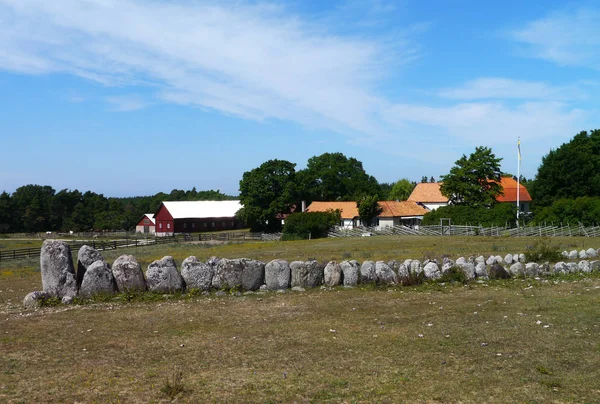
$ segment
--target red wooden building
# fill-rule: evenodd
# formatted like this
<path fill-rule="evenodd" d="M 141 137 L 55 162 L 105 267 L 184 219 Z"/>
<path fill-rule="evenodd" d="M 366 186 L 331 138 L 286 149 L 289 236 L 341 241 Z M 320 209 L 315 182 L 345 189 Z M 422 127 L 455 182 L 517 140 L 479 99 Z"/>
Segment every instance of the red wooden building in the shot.
<path fill-rule="evenodd" d="M 168 201 L 162 202 L 154 216 L 157 236 L 167 236 L 179 233 L 186 233 L 229 230 L 244 228 L 244 224 L 235 218 L 235 215 L 242 206 L 238 200 L 232 201 Z"/>
<path fill-rule="evenodd" d="M 155 234 L 155 222 L 153 217 L 154 213 L 146 213 L 140 220 L 137 224 L 136 227 L 136 231 L 137 233 L 148 234 Z"/>

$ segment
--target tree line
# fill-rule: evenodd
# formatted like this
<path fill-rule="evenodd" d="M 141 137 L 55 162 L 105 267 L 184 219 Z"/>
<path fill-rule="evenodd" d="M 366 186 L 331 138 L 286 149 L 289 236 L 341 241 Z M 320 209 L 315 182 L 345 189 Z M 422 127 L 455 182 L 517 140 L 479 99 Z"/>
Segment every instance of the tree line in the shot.
<path fill-rule="evenodd" d="M 213 200 L 235 199 L 235 197 L 224 194 L 217 190 L 198 191 L 194 188 L 187 191 L 174 189 L 169 194 L 161 192 L 151 196 L 126 197 L 122 198 L 109 197 L 89 191 L 83 192 L 65 189 L 56 192 L 52 187 L 39 185 L 24 185 L 11 194 L 4 191 L 0 196 L 0 233 L 59 231 L 131 230 L 145 213 L 155 212 L 162 201 Z"/>

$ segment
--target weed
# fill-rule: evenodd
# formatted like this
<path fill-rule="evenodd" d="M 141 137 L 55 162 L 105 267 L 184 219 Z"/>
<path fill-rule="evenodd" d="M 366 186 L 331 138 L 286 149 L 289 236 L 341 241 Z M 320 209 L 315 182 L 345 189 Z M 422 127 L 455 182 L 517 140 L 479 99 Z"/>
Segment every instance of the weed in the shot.
<path fill-rule="evenodd" d="M 453 266 L 446 272 L 442 276 L 439 280 L 439 282 L 450 283 L 455 282 L 453 283 L 458 283 L 467 284 L 468 280 L 465 274 L 461 268 L 457 266 Z"/>
<path fill-rule="evenodd" d="M 421 285 L 425 280 L 424 274 L 422 272 L 418 274 L 412 273 L 412 271 L 409 275 L 400 279 L 400 284 L 403 286 L 414 286 Z"/>
<path fill-rule="evenodd" d="M 352 253 L 348 251 L 344 251 L 342 254 L 342 258 L 347 259 L 352 257 Z"/>
<path fill-rule="evenodd" d="M 174 367 L 173 371 L 170 377 L 167 377 L 162 388 L 161 387 L 161 392 L 166 395 L 173 401 L 179 394 L 186 392 L 183 382 L 183 370 L 179 367 Z"/>
<path fill-rule="evenodd" d="M 62 303 L 61 299 L 57 297 L 50 297 L 46 299 L 41 299 L 39 303 L 40 303 L 40 307 L 51 307 L 59 305 Z"/>
<path fill-rule="evenodd" d="M 371 258 L 372 256 L 372 251 L 370 250 L 363 250 L 362 254 L 362 258 Z"/>
<path fill-rule="evenodd" d="M 552 372 L 543 366 L 539 365 L 536 368 L 536 369 L 540 374 L 547 375 L 552 375 Z"/>
<path fill-rule="evenodd" d="M 527 262 L 541 262 L 545 261 L 550 262 L 557 262 L 562 260 L 562 256 L 557 246 L 552 246 L 547 238 L 542 240 L 538 241 L 533 245 L 527 245 L 526 249 L 525 258 Z"/>

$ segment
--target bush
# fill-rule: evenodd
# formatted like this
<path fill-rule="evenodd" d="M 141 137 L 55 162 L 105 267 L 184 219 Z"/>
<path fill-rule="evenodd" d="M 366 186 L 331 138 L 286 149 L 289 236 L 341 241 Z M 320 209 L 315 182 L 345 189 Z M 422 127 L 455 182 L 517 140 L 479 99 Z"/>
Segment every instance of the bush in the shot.
<path fill-rule="evenodd" d="M 528 246 L 526 251 L 524 255 L 527 262 L 551 262 L 555 263 L 564 260 L 559 249 L 559 246 L 552 246 L 549 240 L 543 240 L 537 242 L 532 246 Z"/>
<path fill-rule="evenodd" d="M 422 225 L 436 225 L 440 223 L 440 219 L 445 218 L 450 218 L 455 225 L 476 225 L 489 226 L 496 225 L 503 226 L 506 224 L 514 224 L 516 219 L 516 205 L 511 203 L 498 203 L 491 208 L 479 207 L 470 207 L 458 205 L 454 205 L 444 206 L 437 209 L 424 215 Z"/>
<path fill-rule="evenodd" d="M 341 216 L 339 211 L 329 211 L 327 212 L 314 212 L 294 213 L 288 216 L 285 220 L 285 224 L 283 230 L 282 240 L 290 240 L 322 238 L 327 236 L 330 229 L 339 223 Z"/>
<path fill-rule="evenodd" d="M 582 223 L 587 226 L 590 225 L 595 225 L 600 222 L 600 197 L 580 197 L 575 199 L 560 199 L 556 201 L 550 206 L 546 207 L 535 208 L 535 217 L 534 222 L 537 224 L 551 223 L 558 224 L 562 223 L 565 224 L 569 223 L 574 224 Z"/>
<path fill-rule="evenodd" d="M 458 283 L 467 284 L 468 280 L 465 274 L 462 269 L 458 266 L 453 266 L 446 272 L 445 272 L 439 280 L 439 282 L 452 283 Z"/>

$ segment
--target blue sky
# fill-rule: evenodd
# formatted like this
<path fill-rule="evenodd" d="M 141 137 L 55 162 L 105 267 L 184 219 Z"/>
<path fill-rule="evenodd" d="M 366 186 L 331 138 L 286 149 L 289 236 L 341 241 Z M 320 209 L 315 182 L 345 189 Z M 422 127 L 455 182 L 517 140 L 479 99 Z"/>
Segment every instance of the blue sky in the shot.
<path fill-rule="evenodd" d="M 0 0 L 0 190 L 12 191 L 28 183 L 50 185 L 57 189 L 90 190 L 110 196 L 148 195 L 173 189 L 216 189 L 235 195 L 243 173 L 272 158 L 290 160 L 303 169 L 309 157 L 327 152 L 341 152 L 362 161 L 367 172 L 382 182 L 445 175 L 457 159 L 481 145 L 490 147 L 502 161 L 503 171 L 517 173 L 516 143 L 521 136 L 522 174 L 533 178 L 543 156 L 581 131 L 600 128 L 600 5 L 594 1 L 382 1 L 293 1 L 285 2 L 174 0 Z"/>

